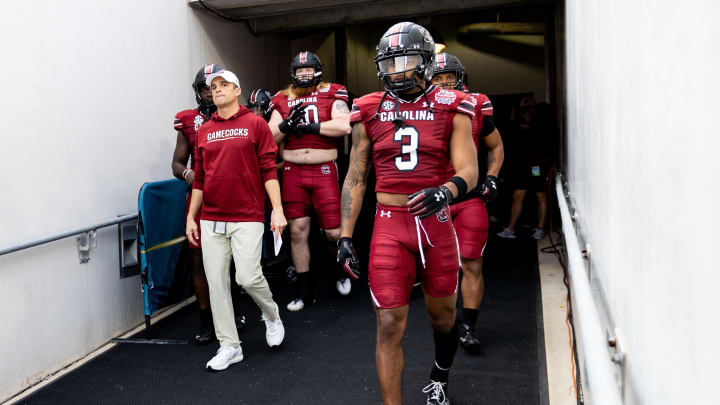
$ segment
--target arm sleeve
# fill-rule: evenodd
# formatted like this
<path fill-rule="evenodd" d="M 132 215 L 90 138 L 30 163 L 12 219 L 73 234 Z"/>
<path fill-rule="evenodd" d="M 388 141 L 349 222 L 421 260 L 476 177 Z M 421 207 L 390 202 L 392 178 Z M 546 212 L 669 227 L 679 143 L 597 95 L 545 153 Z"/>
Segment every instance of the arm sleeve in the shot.
<path fill-rule="evenodd" d="M 263 183 L 273 179 L 277 179 L 276 162 L 277 150 L 277 146 L 275 142 L 271 131 L 267 123 L 263 119 L 258 119 L 257 130 L 256 150 L 258 162 L 258 166 L 262 174 Z"/>
<path fill-rule="evenodd" d="M 358 122 L 360 122 L 364 121 L 362 111 L 358 103 L 359 98 L 358 100 L 357 98 L 353 103 L 350 116 L 350 125 L 352 125 Z"/>
<path fill-rule="evenodd" d="M 174 129 L 178 131 L 182 131 L 183 127 L 182 121 L 181 121 L 180 117 L 180 113 L 179 113 L 175 115 L 174 122 Z"/>
<path fill-rule="evenodd" d="M 492 115 L 487 115 L 483 114 L 482 117 L 482 128 L 480 134 L 481 137 L 485 137 L 491 134 L 495 129 L 496 128 L 494 122 Z"/>
<path fill-rule="evenodd" d="M 468 116 L 473 120 L 475 116 L 475 108 L 472 102 L 466 94 L 456 91 L 456 94 L 460 94 L 461 96 L 456 108 L 456 112 L 462 113 Z"/>
<path fill-rule="evenodd" d="M 204 165 L 202 153 L 200 147 L 200 131 L 197 135 L 198 142 L 196 142 L 195 148 L 193 156 L 195 169 L 194 170 L 194 179 L 192 187 L 194 189 L 203 190 L 204 186 Z"/>
<path fill-rule="evenodd" d="M 491 102 L 488 98 L 485 97 L 482 101 L 481 108 L 481 110 L 485 116 L 489 116 L 492 117 L 494 112 L 494 108 Z"/>
<path fill-rule="evenodd" d="M 282 116 L 282 111 L 278 109 L 279 103 L 280 94 L 282 93 L 278 92 L 272 98 L 268 106 L 268 110 L 267 112 L 268 114 L 272 113 L 272 111 L 277 109 L 279 110 L 277 111 L 281 113 Z"/>
<path fill-rule="evenodd" d="M 335 99 L 338 99 L 346 102 L 347 104 L 348 98 L 348 94 L 347 90 L 344 86 L 340 85 L 338 85 L 334 95 Z"/>

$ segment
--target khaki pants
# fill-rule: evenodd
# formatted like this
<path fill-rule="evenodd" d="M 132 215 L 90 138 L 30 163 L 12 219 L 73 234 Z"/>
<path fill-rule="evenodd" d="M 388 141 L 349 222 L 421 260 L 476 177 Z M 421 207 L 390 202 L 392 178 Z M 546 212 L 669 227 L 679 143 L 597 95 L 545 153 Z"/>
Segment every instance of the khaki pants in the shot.
<path fill-rule="evenodd" d="M 208 283 L 211 307 L 216 334 L 221 346 L 236 346 L 240 344 L 235 323 L 231 294 L 230 273 L 229 269 L 232 256 L 235 262 L 237 284 L 241 285 L 260 308 L 267 318 L 274 320 L 279 317 L 278 307 L 273 300 L 269 286 L 263 274 L 260 262 L 264 227 L 263 223 L 257 222 L 226 222 L 226 234 L 218 234 L 213 231 L 215 221 L 200 220 L 203 263 Z"/>

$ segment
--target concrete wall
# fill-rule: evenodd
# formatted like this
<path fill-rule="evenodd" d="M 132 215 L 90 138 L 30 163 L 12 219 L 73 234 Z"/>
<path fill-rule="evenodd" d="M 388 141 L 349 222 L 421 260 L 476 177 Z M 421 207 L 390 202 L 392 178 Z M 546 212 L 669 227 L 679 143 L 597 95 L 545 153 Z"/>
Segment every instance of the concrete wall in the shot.
<path fill-rule="evenodd" d="M 0 185 L 3 197 L 0 202 L 0 247 L 88 225 L 136 210 L 137 192 L 143 182 L 171 178 L 170 163 L 176 136 L 172 126 L 174 113 L 195 104 L 190 84 L 197 70 L 207 62 L 219 63 L 237 72 L 243 87 L 263 86 L 275 89 L 286 82 L 286 56 L 289 52 L 289 41 L 276 36 L 253 37 L 243 25 L 223 22 L 192 11 L 183 1 L 107 1 L 85 0 L 61 2 L 45 1 L 6 3 L 0 16 L 3 62 L 0 66 L 0 76 L 5 78 L 0 111 L 2 124 L 2 159 L 5 168 Z M 116 227 L 100 230 L 89 263 L 80 265 L 73 238 L 0 257 L 0 401 L 105 343 L 111 338 L 137 325 L 142 320 L 142 305 L 138 277 L 119 279 Z"/>
<path fill-rule="evenodd" d="M 720 91 L 718 44 L 720 3 L 712 0 L 698 0 L 686 3 L 664 0 L 649 2 L 618 0 L 567 1 L 566 21 L 567 31 L 567 171 L 572 199 L 579 211 L 581 228 L 592 247 L 593 285 L 607 301 L 609 312 L 627 352 L 626 404 L 688 404 L 716 402 L 717 361 L 720 357 L 717 297 L 720 275 L 716 253 L 720 250 L 718 227 L 720 223 L 720 194 L 714 182 L 720 139 L 717 135 L 717 97 Z"/>

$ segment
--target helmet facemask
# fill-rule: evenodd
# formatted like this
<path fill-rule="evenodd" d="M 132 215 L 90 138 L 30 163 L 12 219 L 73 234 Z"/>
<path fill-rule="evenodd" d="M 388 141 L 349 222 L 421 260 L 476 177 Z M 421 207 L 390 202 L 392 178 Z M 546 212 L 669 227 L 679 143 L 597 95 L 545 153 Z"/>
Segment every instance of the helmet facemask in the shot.
<path fill-rule="evenodd" d="M 378 75 L 384 83 L 386 90 L 396 93 L 402 93 L 407 92 L 415 87 L 422 88 L 418 79 L 425 80 L 428 63 L 423 55 L 418 53 L 387 57 L 382 59 L 376 59 L 376 63 L 378 71 Z M 407 73 L 411 73 L 409 78 Z"/>

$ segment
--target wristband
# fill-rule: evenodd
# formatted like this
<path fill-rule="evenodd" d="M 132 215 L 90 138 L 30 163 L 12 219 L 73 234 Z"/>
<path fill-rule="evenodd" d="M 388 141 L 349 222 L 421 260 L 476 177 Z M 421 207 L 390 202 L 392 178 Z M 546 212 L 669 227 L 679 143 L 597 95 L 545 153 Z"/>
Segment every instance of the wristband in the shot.
<path fill-rule="evenodd" d="M 320 134 L 320 127 L 321 127 L 320 123 L 311 123 L 313 124 L 308 124 L 306 128 L 308 133 L 319 134 Z"/>
<path fill-rule="evenodd" d="M 186 181 L 187 177 L 187 175 L 191 172 L 193 172 L 193 170 L 188 168 L 186 168 L 183 172 L 183 177 Z"/>
<path fill-rule="evenodd" d="M 458 195 L 456 196 L 455 196 L 454 200 L 458 200 L 462 198 L 467 192 L 467 184 L 463 178 L 458 176 L 454 176 L 448 181 L 452 183 L 457 187 L 458 191 Z"/>

